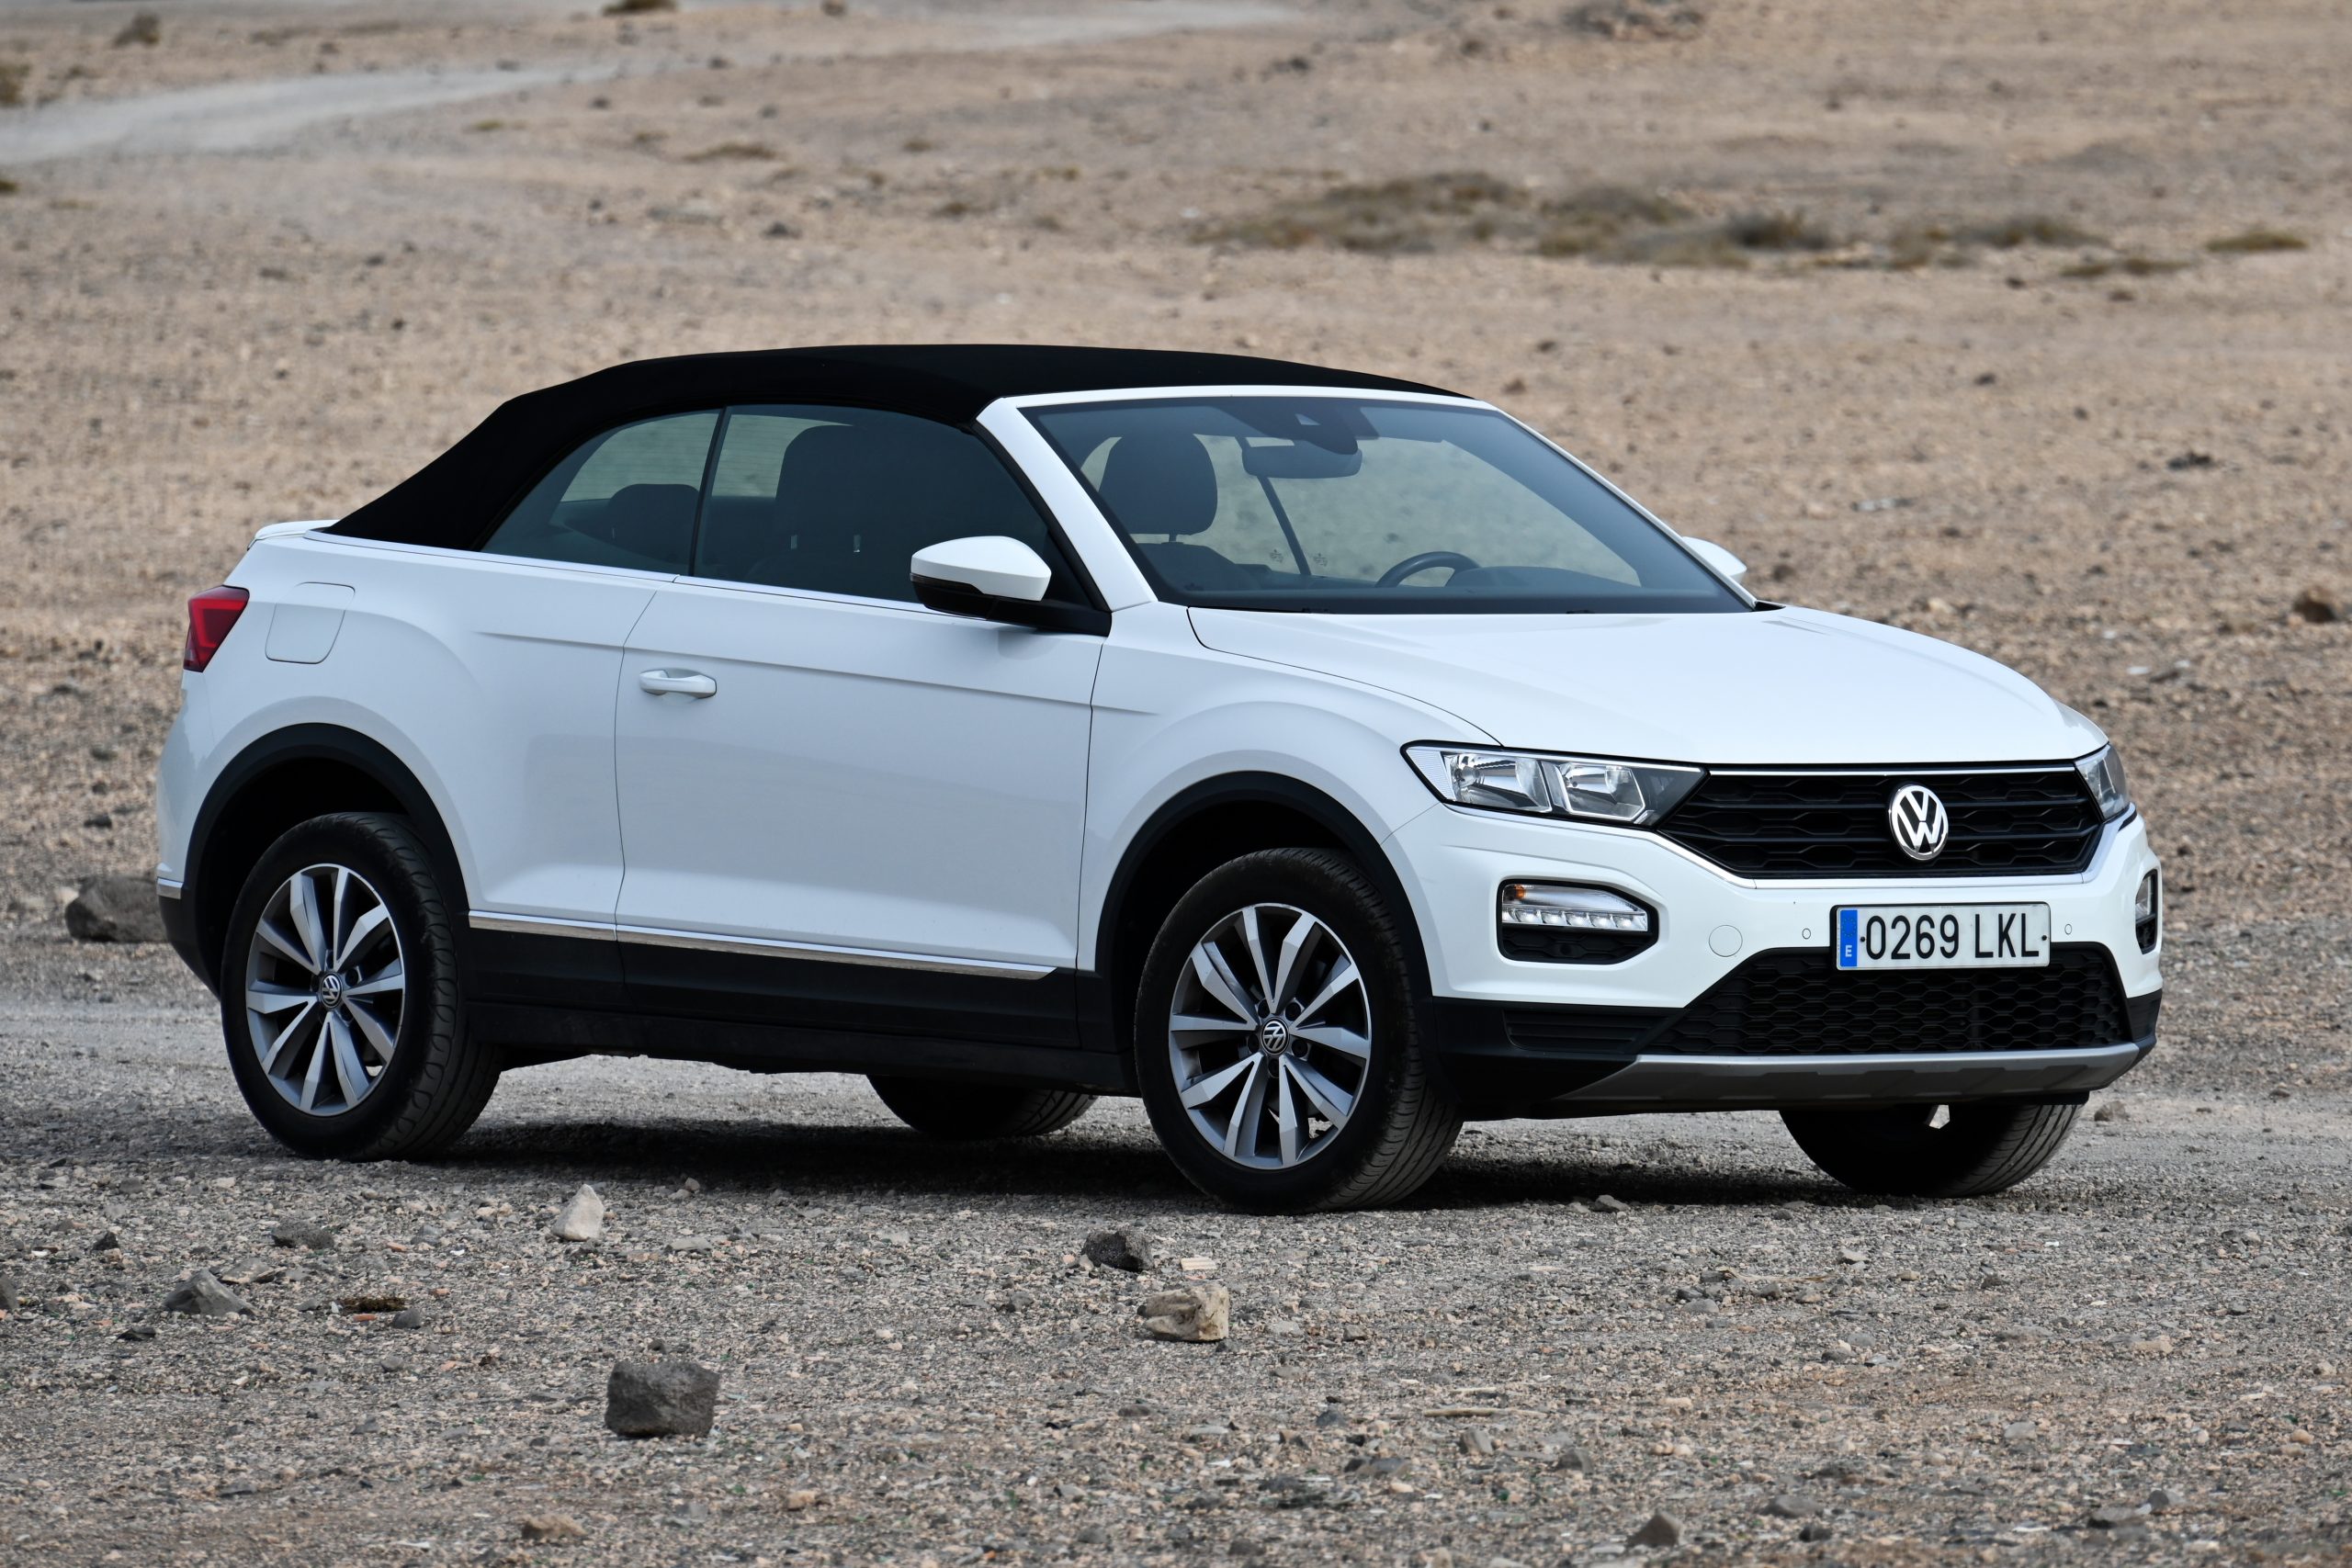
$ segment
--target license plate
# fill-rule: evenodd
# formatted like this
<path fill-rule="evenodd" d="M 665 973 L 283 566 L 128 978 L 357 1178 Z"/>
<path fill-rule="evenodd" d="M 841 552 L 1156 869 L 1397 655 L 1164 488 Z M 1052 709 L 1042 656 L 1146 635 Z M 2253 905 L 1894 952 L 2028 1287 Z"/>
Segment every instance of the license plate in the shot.
<path fill-rule="evenodd" d="M 2030 967 L 2048 965 L 2052 916 L 2046 904 L 2017 905 L 1938 905 L 1838 908 L 1834 915 L 1836 967 L 1843 970 Z"/>

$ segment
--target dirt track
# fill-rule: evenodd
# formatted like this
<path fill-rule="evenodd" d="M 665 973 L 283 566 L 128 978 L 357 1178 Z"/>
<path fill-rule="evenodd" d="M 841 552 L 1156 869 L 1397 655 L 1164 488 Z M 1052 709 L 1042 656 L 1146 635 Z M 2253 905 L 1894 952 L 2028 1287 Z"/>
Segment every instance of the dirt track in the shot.
<path fill-rule="evenodd" d="M 1660 1505 L 1727 1551 L 1859 1562 L 2088 1555 L 2346 1556 L 2346 1017 L 2352 1017 L 2352 624 L 2294 610 L 2352 593 L 2352 139 L 2339 107 L 2352 20 L 2334 4 L 1714 5 L 1687 37 L 1611 39 L 1562 24 L 1556 6 L 1312 6 L 1271 19 L 1204 6 L 707 7 L 628 22 L 447 3 L 158 5 L 160 44 L 114 46 L 131 5 L 1 6 L 0 240 L 0 534 L 17 544 L 0 613 L 0 1254 L 31 1304 L 0 1323 L 0 1392 L 38 1415 L 0 1430 L 0 1537 L 27 1562 L 232 1555 L 389 1563 L 515 1548 L 523 1514 L 573 1512 L 590 1539 L 519 1550 L 580 1561 L 1174 1554 L 1546 1562 L 1618 1540 Z M 1886 1212 L 1838 1201 L 1761 1120 L 1487 1129 L 1413 1212 L 1289 1224 L 1216 1216 L 1176 1186 L 1125 1107 L 1030 1155 L 926 1152 L 853 1088 L 595 1063 L 518 1075 L 448 1167 L 328 1172 L 278 1159 L 235 1107 L 194 990 L 162 954 L 74 948 L 57 925 L 58 893 L 85 873 L 146 866 L 153 758 L 175 703 L 181 597 L 217 580 L 261 523 L 340 513 L 415 468 L 505 395 L 625 356 L 790 343 L 928 337 L 1236 346 L 1446 381 L 1522 411 L 1688 529 L 1743 553 L 1770 593 L 1908 624 L 2011 660 L 2115 734 L 2172 873 L 2165 1045 L 2044 1178 L 1997 1203 Z M 1089 1228 L 1134 1215 L 1234 1287 L 1236 1348 L 1203 1354 L 1127 1337 L 1136 1284 L 1061 1264 Z M 610 1360 L 660 1338 L 726 1367 L 734 1395 L 711 1445 L 617 1446 L 583 1400 Z M 99 151 L 78 127 L 173 126 L 173 93 L 232 107 L 477 76 L 512 79 L 492 96 L 225 132 L 221 152 Z M 251 1286 L 258 1320 L 120 1341 L 188 1267 L 233 1268 L 288 1214 L 345 1227 L 322 1277 Z M 394 1277 L 447 1285 L 422 1335 L 337 1323 L 305 1305 Z M 614 1240 L 591 1262 L 559 1254 L 537 1213 L 587 1179 L 616 1202 Z M 2087 1515 L 2162 1485 L 2185 1500 L 2119 1546 Z M 1758 1506 L 1799 1488 L 1829 1508 L 1826 1543 Z M 1555 1431 L 1588 1449 L 1592 1470 L 1555 1470 Z M 1343 1467 L 1384 1449 L 1412 1464 L 1389 1476 Z M 1607 1190 L 1632 1214 L 1566 1209 Z M 673 1254 L 678 1235 L 746 1238 Z"/>

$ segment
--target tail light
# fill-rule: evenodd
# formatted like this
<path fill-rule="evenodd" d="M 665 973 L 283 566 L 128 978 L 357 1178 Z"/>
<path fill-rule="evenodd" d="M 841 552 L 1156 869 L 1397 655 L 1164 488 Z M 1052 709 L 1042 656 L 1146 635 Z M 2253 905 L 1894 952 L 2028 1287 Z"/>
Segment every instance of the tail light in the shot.
<path fill-rule="evenodd" d="M 220 585 L 188 600 L 189 623 L 183 655 L 183 669 L 199 672 L 205 670 L 245 608 L 250 596 L 245 589 Z"/>

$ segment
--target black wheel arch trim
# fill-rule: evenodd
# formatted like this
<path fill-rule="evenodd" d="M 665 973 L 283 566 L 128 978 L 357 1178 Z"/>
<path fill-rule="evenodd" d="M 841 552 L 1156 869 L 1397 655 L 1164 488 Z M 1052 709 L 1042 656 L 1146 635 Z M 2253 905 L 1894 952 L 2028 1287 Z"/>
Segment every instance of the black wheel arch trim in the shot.
<path fill-rule="evenodd" d="M 379 741 L 345 726 L 309 722 L 276 730 L 252 743 L 220 772 L 195 816 L 181 900 L 189 945 L 173 944 L 208 987 L 217 990 L 215 969 L 226 932 L 220 926 L 235 892 L 225 900 L 213 897 L 209 884 L 220 820 L 264 775 L 290 762 L 324 761 L 342 763 L 363 774 L 390 795 L 424 840 L 446 900 L 459 912 L 469 908 L 462 869 L 436 802 L 405 762 Z M 462 969 L 468 938 L 461 919 L 457 930 Z M 338 809 L 330 804 L 319 815 Z"/>
<path fill-rule="evenodd" d="M 1409 934 L 1408 958 L 1418 997 L 1428 998 L 1431 986 L 1427 952 L 1416 908 L 1380 838 L 1351 810 L 1323 790 L 1289 775 L 1266 772 L 1243 772 L 1215 776 L 1188 786 L 1157 807 L 1123 850 L 1098 915 L 1094 962 L 1089 976 L 1099 983 L 1082 1001 L 1081 1032 L 1090 1047 L 1122 1051 L 1125 1044 L 1115 1037 L 1118 1000 L 1114 993 L 1119 975 L 1139 971 L 1143 954 L 1124 955 L 1118 950 L 1122 918 L 1140 870 L 1180 828 L 1204 813 L 1222 807 L 1254 804 L 1292 809 L 1329 832 L 1364 868 Z"/>

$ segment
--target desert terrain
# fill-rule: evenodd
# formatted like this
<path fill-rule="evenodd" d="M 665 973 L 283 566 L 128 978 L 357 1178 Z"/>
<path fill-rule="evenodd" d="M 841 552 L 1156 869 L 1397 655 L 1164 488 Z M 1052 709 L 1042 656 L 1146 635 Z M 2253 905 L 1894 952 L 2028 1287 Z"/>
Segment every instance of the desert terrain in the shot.
<path fill-rule="evenodd" d="M 462 0 L 0 0 L 0 1556 L 48 1562 L 2342 1562 L 2352 1548 L 2352 13 L 2328 0 L 1928 4 L 1156 0 L 711 5 L 607 17 L 588 6 Z M 73 942 L 59 912 L 82 876 L 153 865 L 152 768 L 176 703 L 183 598 L 219 581 L 260 525 L 340 515 L 420 466 L 509 395 L 632 356 L 803 342 L 1056 341 L 1247 350 L 1408 376 L 1496 399 L 1595 463 L 1679 527 L 1738 552 L 1767 595 L 1913 626 L 2013 663 L 2114 737 L 2170 875 L 2163 1043 L 2029 1185 L 1973 1204 L 1871 1204 L 1830 1187 L 1766 1117 L 1481 1126 L 1406 1212 L 1276 1221 L 1216 1213 L 1179 1180 L 1125 1103 L 1030 1148 L 927 1146 L 853 1081 L 593 1060 L 514 1074 L 472 1136 L 434 1166 L 322 1168 L 285 1157 L 237 1102 L 207 996 L 162 948 Z M 600 1423 L 611 1363 L 676 1354 L 721 1370 L 720 1419 L 708 1439 L 623 1442 Z M 1234 1335 L 1219 1348 L 1139 1338 L 1133 1309 L 1158 1282 L 1227 1285 Z M 158 1310 L 194 1269 L 228 1278 L 253 1312 L 209 1322 Z M 559 1243 L 548 1221 L 583 1181 L 612 1208 L 602 1243 Z M 1119 1224 L 1149 1239 L 1148 1278 L 1087 1261 L 1086 1236 Z M 334 1304 L 373 1295 L 413 1303 L 421 1327 Z M 272 1243 L 289 1221 L 331 1230 L 325 1248 Z"/>

